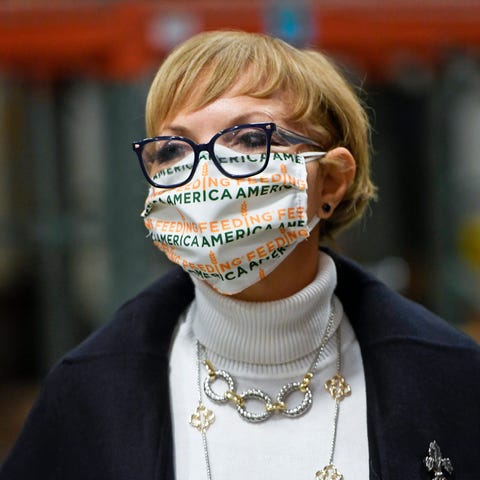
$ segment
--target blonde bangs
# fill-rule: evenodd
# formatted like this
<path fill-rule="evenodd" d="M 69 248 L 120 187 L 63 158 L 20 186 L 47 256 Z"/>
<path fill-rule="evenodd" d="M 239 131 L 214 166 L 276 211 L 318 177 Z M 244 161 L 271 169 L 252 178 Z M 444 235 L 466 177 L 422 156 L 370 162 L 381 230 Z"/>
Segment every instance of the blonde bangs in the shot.
<path fill-rule="evenodd" d="M 292 113 L 294 121 L 303 119 L 313 108 L 309 102 L 311 95 L 305 95 L 305 76 L 292 60 L 292 55 L 296 56 L 300 52 L 284 42 L 259 34 L 252 35 L 241 32 L 207 32 L 194 37 L 178 47 L 169 55 L 156 74 L 147 98 L 146 113 L 146 126 L 148 135 L 153 136 L 165 122 L 167 122 L 181 110 L 194 111 L 202 108 L 226 93 L 242 79 L 237 93 L 259 98 L 266 98 L 279 91 L 289 92 L 294 100 Z"/>

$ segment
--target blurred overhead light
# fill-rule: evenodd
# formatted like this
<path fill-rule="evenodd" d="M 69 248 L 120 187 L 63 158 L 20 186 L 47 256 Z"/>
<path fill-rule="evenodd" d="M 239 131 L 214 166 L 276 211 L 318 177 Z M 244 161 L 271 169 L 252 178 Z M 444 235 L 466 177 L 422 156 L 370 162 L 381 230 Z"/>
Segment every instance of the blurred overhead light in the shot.
<path fill-rule="evenodd" d="M 178 44 L 201 31 L 202 27 L 199 16 L 194 14 L 188 13 L 176 12 L 167 14 L 159 14 L 153 18 L 148 27 L 147 34 L 147 42 L 153 47 L 161 51 L 170 50 Z"/>

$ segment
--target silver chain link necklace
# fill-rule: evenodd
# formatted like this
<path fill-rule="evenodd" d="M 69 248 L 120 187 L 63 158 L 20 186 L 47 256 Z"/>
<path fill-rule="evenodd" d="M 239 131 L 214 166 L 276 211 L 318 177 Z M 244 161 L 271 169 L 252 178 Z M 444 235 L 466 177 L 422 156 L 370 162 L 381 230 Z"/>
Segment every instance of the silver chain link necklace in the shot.
<path fill-rule="evenodd" d="M 313 397 L 309 385 L 317 369 L 332 328 L 335 314 L 332 301 L 332 307 L 328 322 L 314 361 L 301 382 L 292 382 L 285 385 L 281 388 L 274 402 L 270 396 L 261 390 L 257 389 L 249 389 L 240 394 L 236 392 L 236 382 L 230 374 L 223 370 L 216 370 L 209 360 L 205 358 L 206 348 L 197 340 L 197 372 L 198 406 L 189 423 L 201 433 L 206 467 L 207 479 L 212 480 L 211 465 L 206 432 L 215 420 L 214 412 L 207 408 L 203 402 L 202 389 L 212 401 L 223 404 L 230 403 L 236 408 L 242 419 L 251 422 L 261 422 L 267 420 L 272 414 L 277 413 L 289 417 L 297 417 L 307 412 L 311 405 Z M 343 399 L 351 394 L 350 387 L 341 373 L 342 364 L 341 357 L 341 337 L 339 324 L 336 332 L 337 348 L 336 374 L 324 383 L 324 387 L 335 402 L 329 463 L 315 474 L 315 480 L 344 480 L 343 476 L 337 469 L 333 463 L 336 442 L 340 403 Z M 304 394 L 304 398 L 298 406 L 287 409 L 285 400 L 293 391 L 298 391 Z M 264 412 L 252 412 L 246 408 L 246 402 L 253 399 L 263 401 L 265 406 Z M 228 389 L 222 396 L 212 390 L 211 385 L 218 378 L 226 382 Z M 207 375 L 202 387 L 201 374 L 201 367 L 202 363 L 207 368 Z"/>

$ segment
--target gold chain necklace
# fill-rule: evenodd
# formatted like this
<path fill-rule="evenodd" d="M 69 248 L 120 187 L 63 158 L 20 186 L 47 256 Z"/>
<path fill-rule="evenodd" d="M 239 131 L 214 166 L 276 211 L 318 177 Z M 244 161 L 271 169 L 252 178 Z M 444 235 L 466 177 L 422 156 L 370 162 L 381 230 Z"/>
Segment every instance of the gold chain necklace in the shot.
<path fill-rule="evenodd" d="M 282 387 L 274 403 L 269 396 L 259 389 L 250 389 L 240 394 L 236 393 L 236 383 L 232 376 L 223 370 L 216 370 L 208 360 L 203 358 L 206 348 L 197 341 L 197 371 L 198 405 L 195 413 L 191 415 L 189 423 L 201 433 L 206 467 L 207 479 L 212 480 L 211 465 L 206 432 L 215 420 L 214 412 L 207 408 L 203 402 L 201 375 L 201 363 L 206 367 L 208 375 L 204 383 L 205 394 L 214 401 L 218 403 L 226 403 L 231 402 L 244 420 L 251 422 L 258 422 L 266 420 L 274 413 L 279 413 L 289 417 L 296 417 L 305 413 L 311 405 L 312 395 L 309 386 L 319 362 L 321 355 L 326 344 L 333 321 L 334 314 L 331 313 L 320 347 L 312 366 L 301 382 L 293 382 Z M 336 443 L 338 421 L 341 401 L 351 394 L 351 389 L 341 373 L 341 337 L 339 324 L 336 332 L 337 346 L 337 357 L 336 374 L 324 383 L 324 387 L 335 402 L 329 463 L 315 474 L 315 480 L 345 480 L 333 463 Z M 288 394 L 296 390 L 302 392 L 305 396 L 301 403 L 295 408 L 288 409 L 284 401 Z M 265 402 L 265 412 L 259 413 L 249 411 L 246 407 L 246 401 L 251 399 L 259 399 Z M 223 395 L 216 394 L 211 388 L 211 384 L 216 378 L 221 378 L 227 383 L 228 389 Z"/>

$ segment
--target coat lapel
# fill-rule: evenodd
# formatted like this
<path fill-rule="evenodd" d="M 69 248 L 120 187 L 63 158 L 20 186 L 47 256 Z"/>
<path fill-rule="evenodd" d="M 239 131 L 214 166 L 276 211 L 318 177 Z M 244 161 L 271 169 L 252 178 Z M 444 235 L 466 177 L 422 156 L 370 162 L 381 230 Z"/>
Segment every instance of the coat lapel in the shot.
<path fill-rule="evenodd" d="M 468 379 L 477 376 L 478 347 L 473 342 L 450 325 L 422 307 L 400 296 L 366 273 L 353 263 L 328 251 L 335 260 L 338 275 L 337 294 L 354 329 L 361 348 L 366 382 L 368 438 L 371 470 L 369 479 L 395 480 L 399 478 L 430 480 L 434 475 L 428 472 L 424 462 L 430 442 L 437 441 L 446 457 L 455 456 L 457 474 L 464 468 L 465 478 L 477 468 L 463 445 L 478 443 L 478 427 L 468 421 L 467 415 L 480 410 Z"/>

